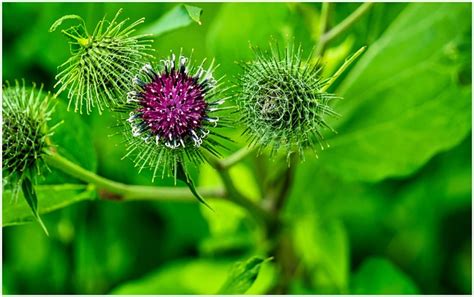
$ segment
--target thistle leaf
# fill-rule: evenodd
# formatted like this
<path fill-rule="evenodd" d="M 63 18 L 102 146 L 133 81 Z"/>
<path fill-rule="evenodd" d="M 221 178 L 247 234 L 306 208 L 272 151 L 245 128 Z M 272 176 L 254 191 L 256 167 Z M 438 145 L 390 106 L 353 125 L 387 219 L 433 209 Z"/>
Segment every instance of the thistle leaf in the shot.
<path fill-rule="evenodd" d="M 33 213 L 34 216 L 46 234 L 47 235 L 49 236 L 46 226 L 45 226 L 40 217 L 38 211 L 38 199 L 32 183 L 29 177 L 24 177 L 21 183 L 22 190 L 25 198 L 25 199 Z"/>
<path fill-rule="evenodd" d="M 217 294 L 244 294 L 252 285 L 255 281 L 259 273 L 261 265 L 265 262 L 273 259 L 271 257 L 266 259 L 258 257 L 253 257 L 246 261 L 238 262 L 232 267 L 229 276 L 227 280 L 221 288 Z"/>
<path fill-rule="evenodd" d="M 212 208 L 197 191 L 194 185 L 194 183 L 190 177 L 186 172 L 182 163 L 178 161 L 176 169 L 177 170 L 176 174 L 176 178 L 186 183 L 190 190 L 200 203 L 204 204 L 207 207 L 211 210 L 214 211 Z"/>
<path fill-rule="evenodd" d="M 162 16 L 156 21 L 150 25 L 142 29 L 141 32 L 150 33 L 156 35 L 161 35 L 168 32 L 184 27 L 188 26 L 194 22 L 201 24 L 200 17 L 202 13 L 202 9 L 196 6 L 184 5 L 181 4 L 176 6 L 168 12 Z"/>

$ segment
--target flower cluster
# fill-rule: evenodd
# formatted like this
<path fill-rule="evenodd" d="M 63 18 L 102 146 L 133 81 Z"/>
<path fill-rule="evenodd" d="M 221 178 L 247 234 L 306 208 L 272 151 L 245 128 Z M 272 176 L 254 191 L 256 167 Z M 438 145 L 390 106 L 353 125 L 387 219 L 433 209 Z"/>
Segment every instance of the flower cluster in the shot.
<path fill-rule="evenodd" d="M 311 56 L 304 60 L 301 47 L 288 46 L 282 53 L 277 46 L 272 45 L 270 51 L 263 51 L 254 47 L 255 59 L 247 63 L 241 63 L 244 73 L 240 78 L 240 91 L 238 103 L 242 116 L 242 121 L 247 125 L 244 134 L 248 135 L 250 144 L 259 144 L 261 148 L 270 147 L 272 155 L 281 150 L 285 151 L 288 156 L 295 151 L 304 158 L 304 148 L 314 148 L 318 143 L 323 150 L 323 139 L 322 128 L 328 128 L 332 130 L 325 120 L 326 116 L 337 116 L 329 104 L 333 100 L 339 97 L 323 91 L 328 79 L 322 79 L 320 74 L 321 68 L 319 64 L 311 61 Z"/>
<path fill-rule="evenodd" d="M 146 167 L 151 167 L 156 177 L 158 168 L 162 167 L 162 176 L 174 172 L 175 178 L 178 164 L 185 164 L 185 158 L 196 164 L 204 160 L 202 149 L 214 155 L 219 155 L 215 147 L 221 145 L 214 137 L 224 137 L 214 131 L 213 128 L 226 126 L 225 121 L 220 120 L 216 113 L 220 111 L 225 98 L 217 80 L 213 76 L 214 67 L 213 63 L 205 70 L 204 61 L 196 68 L 185 56 L 172 54 L 168 59 L 162 60 L 160 64 L 153 66 L 149 64 L 144 65 L 139 73 L 133 80 L 133 89 L 128 94 L 128 103 L 118 110 L 127 113 L 126 121 L 129 126 L 126 134 L 128 141 L 128 155 L 136 153 L 135 163 L 141 170 Z"/>
<path fill-rule="evenodd" d="M 68 89 L 69 106 L 74 103 L 74 110 L 82 113 L 84 103 L 87 113 L 91 112 L 92 108 L 96 107 L 100 113 L 107 107 L 113 107 L 124 102 L 125 94 L 134 75 L 144 62 L 152 57 L 150 53 L 152 40 L 146 38 L 150 35 L 133 35 L 137 26 L 144 22 L 143 18 L 127 25 L 128 18 L 122 21 L 117 20 L 121 10 L 119 10 L 113 19 L 109 22 L 103 19 L 96 26 L 92 34 L 89 34 L 83 20 L 79 16 L 71 15 L 61 18 L 52 25 L 50 31 L 54 31 L 66 19 L 73 19 L 80 20 L 82 24 L 62 31 L 67 36 L 71 39 L 71 57 L 59 67 L 59 72 L 56 77 L 57 81 L 55 87 L 60 86 L 57 92 L 59 94 Z"/>
<path fill-rule="evenodd" d="M 54 127 L 48 127 L 47 123 L 50 119 L 54 108 L 50 103 L 49 96 L 42 93 L 42 87 L 37 90 L 35 85 L 31 88 L 26 88 L 24 81 L 20 84 L 17 80 L 13 86 L 6 82 L 3 87 L 2 104 L 2 114 L 3 120 L 2 127 L 3 131 L 2 154 L 3 164 L 2 168 L 4 176 L 12 185 L 14 192 L 17 192 L 22 181 L 27 176 L 31 178 L 40 174 L 44 155 L 50 146 L 47 139 L 53 134 Z"/>

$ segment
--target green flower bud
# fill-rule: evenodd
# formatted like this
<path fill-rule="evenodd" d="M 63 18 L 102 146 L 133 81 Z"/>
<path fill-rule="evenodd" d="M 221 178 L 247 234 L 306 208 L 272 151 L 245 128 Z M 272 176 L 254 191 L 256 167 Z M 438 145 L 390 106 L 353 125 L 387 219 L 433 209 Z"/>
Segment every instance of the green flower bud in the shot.
<path fill-rule="evenodd" d="M 97 24 L 92 34 L 89 34 L 82 18 L 76 15 L 68 15 L 61 18 L 52 25 L 49 31 L 53 31 L 68 19 L 74 19 L 82 22 L 78 25 L 62 31 L 70 39 L 71 51 L 72 56 L 59 67 L 59 72 L 56 77 L 57 81 L 55 87 L 59 86 L 57 94 L 67 90 L 69 104 L 68 109 L 74 103 L 74 111 L 82 113 L 84 104 L 88 114 L 95 106 L 100 114 L 106 108 L 117 106 L 125 102 L 125 95 L 136 72 L 151 56 L 147 53 L 151 50 L 151 40 L 147 38 L 151 35 L 146 34 L 138 35 L 134 34 L 138 25 L 144 22 L 144 18 L 127 25 L 128 18 L 118 22 L 118 17 L 122 10 L 119 10 L 113 19 L 109 22 L 103 19 Z"/>
<path fill-rule="evenodd" d="M 17 80 L 13 86 L 8 82 L 3 86 L 2 105 L 2 111 L 3 121 L 2 125 L 3 131 L 2 156 L 3 160 L 3 171 L 4 177 L 14 185 L 19 183 L 25 176 L 33 177 L 40 174 L 43 161 L 43 157 L 50 147 L 48 143 L 48 139 L 53 133 L 54 127 L 48 127 L 47 123 L 50 119 L 54 108 L 51 104 L 49 95 L 42 94 L 42 85 L 37 91 L 35 83 L 32 88 L 27 89 L 24 82 L 20 84 Z"/>
<path fill-rule="evenodd" d="M 263 51 L 257 48 L 253 48 L 255 56 L 253 61 L 246 63 L 241 63 L 244 72 L 240 79 L 240 93 L 237 98 L 238 105 L 242 114 L 242 121 L 247 125 L 244 134 L 248 135 L 250 145 L 259 145 L 261 149 L 269 147 L 272 155 L 280 151 L 286 152 L 288 158 L 293 151 L 304 157 L 305 148 L 314 148 L 318 145 L 323 150 L 325 145 L 322 129 L 334 130 L 327 124 L 326 118 L 338 116 L 329 103 L 339 97 L 325 91 L 329 79 L 322 79 L 321 74 L 321 66 L 313 61 L 310 56 L 305 60 L 301 46 L 295 49 L 294 45 L 286 48 L 283 53 L 275 43 L 268 51 Z"/>

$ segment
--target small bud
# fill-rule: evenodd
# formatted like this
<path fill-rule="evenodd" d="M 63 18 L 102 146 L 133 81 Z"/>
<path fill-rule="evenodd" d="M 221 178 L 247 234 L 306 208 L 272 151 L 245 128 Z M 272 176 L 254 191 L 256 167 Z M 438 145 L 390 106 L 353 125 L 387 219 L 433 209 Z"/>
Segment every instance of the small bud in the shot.
<path fill-rule="evenodd" d="M 74 111 L 82 113 L 84 106 L 88 115 L 95 107 L 100 114 L 105 108 L 114 107 L 126 102 L 126 96 L 124 96 L 135 73 L 143 65 L 144 61 L 150 59 L 151 44 L 152 40 L 147 39 L 147 35 L 132 35 L 136 28 L 143 20 L 137 21 L 130 25 L 124 25 L 128 20 L 118 21 L 117 19 L 121 11 L 119 10 L 112 21 L 101 20 L 90 36 L 83 21 L 80 25 L 61 31 L 71 39 L 71 57 L 59 67 L 59 72 L 56 77 L 57 81 L 55 87 L 59 87 L 57 94 L 67 90 L 69 106 L 74 105 Z M 78 15 L 74 18 L 82 20 Z"/>
<path fill-rule="evenodd" d="M 241 63 L 244 73 L 240 79 L 239 108 L 247 128 L 244 133 L 247 134 L 252 145 L 259 145 L 262 149 L 270 147 L 272 155 L 279 151 L 285 151 L 287 156 L 296 151 L 303 158 L 305 148 L 313 148 L 323 142 L 322 129 L 329 128 L 325 117 L 337 116 L 330 105 L 331 101 L 339 97 L 321 90 L 326 80 L 320 77 L 321 66 L 310 59 L 305 60 L 302 56 L 302 50 L 300 46 L 295 50 L 294 45 L 285 49 L 284 53 L 279 52 L 278 46 L 271 45 L 271 49 L 268 53 L 254 48 L 255 59 L 247 63 Z"/>
<path fill-rule="evenodd" d="M 13 192 L 17 193 L 20 187 L 21 181 L 26 177 L 33 179 L 40 174 L 43 163 L 43 157 L 49 148 L 47 138 L 52 135 L 54 128 L 48 127 L 47 122 L 51 119 L 51 114 L 54 108 L 50 103 L 50 97 L 42 92 L 42 86 L 37 90 L 35 84 L 30 88 L 26 88 L 24 81 L 20 84 L 17 80 L 13 86 L 7 81 L 3 87 L 2 102 L 2 114 L 3 120 L 2 127 L 3 131 L 2 154 L 3 163 L 2 165 L 4 177 L 13 188 Z"/>

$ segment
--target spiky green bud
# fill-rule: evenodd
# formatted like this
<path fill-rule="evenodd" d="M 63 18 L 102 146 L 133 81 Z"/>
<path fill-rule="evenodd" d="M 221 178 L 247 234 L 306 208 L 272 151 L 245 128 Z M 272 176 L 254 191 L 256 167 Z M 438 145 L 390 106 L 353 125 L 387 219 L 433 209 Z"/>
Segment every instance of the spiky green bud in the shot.
<path fill-rule="evenodd" d="M 4 176 L 15 184 L 20 181 L 25 176 L 29 176 L 33 177 L 40 174 L 43 161 L 42 157 L 50 147 L 48 143 L 48 138 L 52 135 L 54 127 L 50 127 L 46 124 L 50 119 L 54 108 L 50 103 L 50 97 L 42 92 L 42 85 L 37 91 L 35 83 L 32 88 L 26 88 L 24 81 L 20 84 L 17 80 L 13 86 L 8 81 L 3 87 L 2 103 L 3 131 L 2 156 L 3 160 L 3 170 Z"/>
<path fill-rule="evenodd" d="M 92 34 L 89 34 L 82 18 L 76 15 L 68 15 L 61 18 L 52 25 L 49 31 L 53 31 L 68 19 L 75 19 L 81 21 L 79 25 L 61 31 L 70 39 L 71 51 L 72 56 L 59 67 L 59 72 L 56 77 L 57 81 L 55 87 L 59 86 L 58 93 L 68 90 L 69 107 L 74 104 L 74 111 L 82 112 L 85 104 L 87 114 L 91 112 L 92 108 L 97 108 L 100 114 L 105 108 L 113 107 L 124 103 L 126 96 L 124 96 L 129 88 L 136 71 L 143 65 L 145 61 L 150 59 L 151 44 L 150 35 L 144 34 L 138 35 L 134 34 L 138 25 L 144 22 L 144 17 L 127 25 L 128 19 L 117 21 L 121 11 L 120 9 L 110 23 L 103 18 L 96 26 Z"/>
<path fill-rule="evenodd" d="M 240 79 L 240 93 L 237 100 L 246 128 L 244 134 L 248 135 L 251 145 L 258 145 L 263 149 L 269 146 L 272 155 L 280 151 L 286 152 L 287 156 L 294 152 L 298 153 L 303 158 L 305 148 L 314 148 L 318 145 L 323 149 L 325 144 L 322 129 L 332 130 L 325 118 L 339 115 L 330 107 L 330 102 L 339 97 L 324 90 L 329 80 L 321 78 L 321 67 L 319 63 L 312 61 L 311 56 L 304 58 L 301 46 L 295 49 L 294 44 L 281 51 L 276 44 L 271 44 L 269 52 L 253 47 L 255 59 L 247 63 L 241 63 L 244 72 Z"/>

